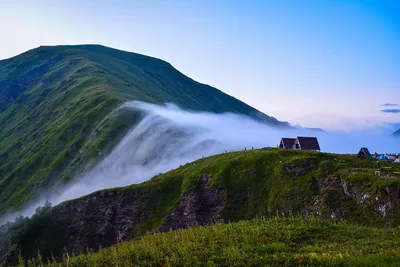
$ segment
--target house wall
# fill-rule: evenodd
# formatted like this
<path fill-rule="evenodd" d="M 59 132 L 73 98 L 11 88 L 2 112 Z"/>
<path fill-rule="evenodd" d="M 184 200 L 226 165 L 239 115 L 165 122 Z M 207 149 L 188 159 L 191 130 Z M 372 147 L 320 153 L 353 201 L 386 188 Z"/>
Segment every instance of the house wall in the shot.
<path fill-rule="evenodd" d="M 281 139 L 280 143 L 279 148 L 285 148 L 284 145 L 283 141 Z"/>
<path fill-rule="evenodd" d="M 297 149 L 301 149 L 300 143 L 299 142 L 297 138 L 293 146 L 293 149 Z M 298 145 L 298 148 L 297 147 Z"/>

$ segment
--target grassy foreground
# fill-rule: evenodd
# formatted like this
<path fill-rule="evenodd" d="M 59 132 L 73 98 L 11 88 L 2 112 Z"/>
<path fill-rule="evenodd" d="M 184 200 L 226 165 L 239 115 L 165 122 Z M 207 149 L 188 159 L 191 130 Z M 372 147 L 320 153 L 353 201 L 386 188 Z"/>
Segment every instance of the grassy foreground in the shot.
<path fill-rule="evenodd" d="M 226 224 L 218 224 L 207 227 L 197 227 L 185 230 L 178 230 L 165 233 L 149 234 L 139 239 L 120 243 L 112 247 L 101 250 L 95 253 L 90 252 L 74 257 L 64 256 L 63 263 L 52 263 L 42 264 L 40 260 L 24 262 L 21 260 L 19 266 L 267 266 L 399 266 L 400 260 L 400 228 L 392 228 L 385 230 L 377 228 L 353 225 L 344 222 L 336 223 L 330 221 L 313 218 L 292 218 L 283 218 L 257 219 Z"/>

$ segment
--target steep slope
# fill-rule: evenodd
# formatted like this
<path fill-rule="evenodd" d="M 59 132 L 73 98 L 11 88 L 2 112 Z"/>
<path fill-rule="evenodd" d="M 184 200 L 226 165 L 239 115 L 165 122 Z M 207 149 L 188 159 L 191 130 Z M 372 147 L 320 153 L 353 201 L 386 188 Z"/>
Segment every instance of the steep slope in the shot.
<path fill-rule="evenodd" d="M 271 150 L 254 150 L 228 153 L 201 159 L 137 185 L 100 191 L 81 198 L 65 202 L 53 208 L 48 207 L 40 209 L 31 219 L 20 218 L 16 224 L 7 226 L 12 230 L 0 236 L 0 253 L 7 262 L 17 262 L 18 250 L 25 259 L 36 256 L 39 249 L 43 257 L 59 256 L 67 251 L 75 254 L 85 252 L 87 248 L 95 250 L 115 244 L 119 237 L 126 241 L 149 232 L 192 227 L 196 225 L 206 225 L 216 222 L 228 222 L 253 219 L 262 216 L 289 216 L 293 215 L 316 216 L 326 219 L 340 220 L 344 219 L 354 223 L 388 227 L 400 225 L 400 187 L 399 180 L 395 178 L 378 178 L 373 175 L 375 161 L 365 161 L 349 155 L 338 155 L 299 151 Z M 400 166 L 392 166 L 395 171 L 400 171 Z M 381 163 L 387 167 L 391 163 Z"/>
<path fill-rule="evenodd" d="M 0 61 L 0 215 L 11 208 L 17 208 L 33 197 L 38 190 L 53 184 L 63 183 L 92 166 L 99 157 L 105 154 L 138 119 L 140 114 L 125 111 L 111 112 L 122 103 L 128 100 L 138 100 L 157 104 L 174 103 L 185 109 L 216 112 L 230 112 L 248 115 L 274 126 L 288 126 L 258 111 L 238 100 L 212 87 L 198 83 L 179 72 L 168 63 L 158 59 L 95 45 L 40 47 L 13 58 Z"/>

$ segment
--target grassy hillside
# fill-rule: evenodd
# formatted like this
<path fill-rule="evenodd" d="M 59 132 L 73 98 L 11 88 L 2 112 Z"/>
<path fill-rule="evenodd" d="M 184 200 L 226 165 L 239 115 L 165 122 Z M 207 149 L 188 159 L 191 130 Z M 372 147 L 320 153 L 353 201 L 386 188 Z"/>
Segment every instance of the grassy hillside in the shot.
<path fill-rule="evenodd" d="M 136 239 L 149 232 L 191 227 L 197 225 L 207 225 L 216 222 L 233 222 L 261 217 L 313 216 L 336 221 L 345 220 L 352 223 L 389 228 L 398 227 L 400 223 L 400 179 L 390 175 L 379 178 L 373 175 L 375 161 L 361 160 L 351 155 L 340 155 L 288 150 L 271 149 L 243 151 L 223 154 L 198 160 L 156 177 L 144 183 L 121 188 L 107 189 L 73 200 L 65 202 L 53 208 L 40 210 L 30 219 L 20 219 L 15 225 L 9 225 L 11 232 L 0 236 L 0 260 L 17 264 L 19 252 L 23 259 L 35 258 L 39 250 L 44 260 L 52 256 L 60 259 L 65 252 L 80 254 L 89 248 L 94 250 L 115 244 L 118 236 L 122 235 L 124 240 Z M 400 166 L 389 163 L 381 163 L 385 166 L 391 166 L 393 171 L 400 171 Z"/>
<path fill-rule="evenodd" d="M 168 63 L 158 59 L 95 45 L 73 46 L 40 47 L 10 59 L 0 61 L 0 215 L 9 209 L 19 207 L 33 196 L 36 191 L 51 184 L 63 183 L 91 166 L 98 157 L 105 154 L 138 119 L 141 114 L 125 111 L 109 114 L 122 103 L 129 100 L 138 100 L 158 104 L 172 102 L 186 109 L 217 112 L 231 112 L 249 115 L 276 126 L 287 126 L 268 116 L 210 86 L 198 83 L 180 73 Z"/>
<path fill-rule="evenodd" d="M 70 258 L 66 255 L 62 263 L 42 264 L 47 261 L 33 260 L 25 262 L 21 261 L 18 266 L 56 266 L 221 266 L 386 266 L 397 266 L 400 261 L 400 228 L 385 230 L 376 228 L 357 226 L 346 223 L 335 223 L 313 218 L 304 219 L 298 218 L 276 218 L 274 219 L 258 219 L 227 224 L 219 224 L 208 227 L 197 227 L 187 230 L 179 230 L 151 235 L 147 235 L 140 239 L 121 243 L 94 253 L 85 254 Z"/>

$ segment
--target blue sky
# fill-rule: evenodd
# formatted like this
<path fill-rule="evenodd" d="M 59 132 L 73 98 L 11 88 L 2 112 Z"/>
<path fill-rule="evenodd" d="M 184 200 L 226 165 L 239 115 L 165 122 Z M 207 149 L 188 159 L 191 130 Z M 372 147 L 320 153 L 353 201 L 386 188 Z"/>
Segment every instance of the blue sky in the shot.
<path fill-rule="evenodd" d="M 299 0 L 287 1 L 131 1 L 125 0 L 67 1 L 34 0 L 30 1 L 0 0 L 0 59 L 7 58 L 41 45 L 96 43 L 162 58 L 193 79 L 214 86 L 279 119 L 310 127 L 320 127 L 330 130 L 351 130 L 380 124 L 400 122 L 399 106 L 400 102 L 400 4 L 396 1 L 303 1 Z"/>

